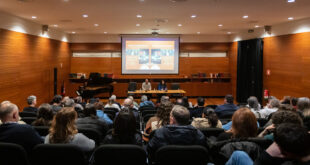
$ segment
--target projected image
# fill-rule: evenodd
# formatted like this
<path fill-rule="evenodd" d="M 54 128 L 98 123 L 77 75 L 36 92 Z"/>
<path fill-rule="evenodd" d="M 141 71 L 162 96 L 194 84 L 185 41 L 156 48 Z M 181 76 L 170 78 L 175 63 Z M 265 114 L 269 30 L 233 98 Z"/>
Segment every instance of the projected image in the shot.
<path fill-rule="evenodd" d="M 139 58 L 139 64 L 145 64 L 149 63 L 149 50 L 147 49 L 140 49 L 138 54 Z"/>
<path fill-rule="evenodd" d="M 160 49 L 152 49 L 151 52 L 152 50 L 151 59 L 151 63 L 154 64 L 161 64 L 161 59 L 162 53 Z"/>

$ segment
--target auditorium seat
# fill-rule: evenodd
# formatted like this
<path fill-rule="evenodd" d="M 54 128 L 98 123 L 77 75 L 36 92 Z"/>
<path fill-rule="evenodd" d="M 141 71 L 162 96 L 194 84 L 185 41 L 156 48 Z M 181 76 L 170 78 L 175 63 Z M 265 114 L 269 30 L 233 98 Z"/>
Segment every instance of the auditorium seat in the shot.
<path fill-rule="evenodd" d="M 47 136 L 49 133 L 49 127 L 47 126 L 33 126 L 34 129 L 38 132 L 40 136 Z"/>
<path fill-rule="evenodd" d="M 118 112 L 120 111 L 116 108 L 109 107 L 111 108 L 104 108 L 104 112 L 106 110 L 117 112 Z"/>
<path fill-rule="evenodd" d="M 128 89 L 128 91 L 133 91 L 137 90 L 137 83 L 135 82 L 129 82 Z M 133 93 L 133 95 L 134 95 L 134 94 Z"/>
<path fill-rule="evenodd" d="M 83 153 L 82 150 L 75 145 L 67 144 L 40 144 L 35 147 L 33 151 L 32 162 L 33 160 L 33 165 L 85 165 L 87 164 Z"/>
<path fill-rule="evenodd" d="M 212 136 L 216 137 L 223 132 L 224 132 L 224 129 L 220 128 L 208 128 L 204 129 L 198 129 L 207 137 L 211 137 Z"/>
<path fill-rule="evenodd" d="M 116 113 L 114 110 L 105 109 L 104 112 L 105 113 L 109 116 L 111 120 L 114 120 Z"/>
<path fill-rule="evenodd" d="M 265 125 L 268 121 L 268 119 L 262 118 L 258 118 L 257 120 L 259 124 L 260 127 L 264 127 Z"/>
<path fill-rule="evenodd" d="M 30 165 L 28 160 L 26 152 L 23 147 L 17 144 L 9 143 L 0 143 L 0 164 L 3 165 Z"/>
<path fill-rule="evenodd" d="M 180 88 L 180 83 L 171 83 L 171 90 L 179 90 Z M 178 97 L 181 97 L 183 95 L 181 94 L 171 94 L 171 97 L 176 97 L 174 98 Z"/>
<path fill-rule="evenodd" d="M 141 112 L 145 111 L 150 110 L 156 111 L 155 107 L 151 106 L 142 106 L 144 107 L 140 107 L 139 110 Z"/>
<path fill-rule="evenodd" d="M 107 132 L 103 132 L 101 137 L 100 133 L 96 130 L 88 128 L 78 128 L 78 132 L 83 134 L 89 138 L 90 139 L 94 140 L 96 144 L 96 146 L 100 145 L 100 143 L 102 139 L 103 138 L 104 138 Z"/>
<path fill-rule="evenodd" d="M 37 117 L 37 114 L 34 112 L 19 112 L 19 116 L 22 117 Z"/>
<path fill-rule="evenodd" d="M 207 105 L 206 108 L 211 108 L 215 110 L 216 109 L 218 105 Z"/>
<path fill-rule="evenodd" d="M 38 118 L 36 117 L 22 117 L 22 119 L 21 120 L 25 122 L 25 123 L 30 125 Z"/>
<path fill-rule="evenodd" d="M 141 112 L 141 116 L 143 117 L 149 114 L 153 114 L 153 115 L 157 113 L 157 110 L 146 110 Z"/>
<path fill-rule="evenodd" d="M 146 154 L 142 147 L 136 145 L 116 144 L 110 144 L 106 145 L 102 145 L 95 150 L 94 155 L 94 165 L 103 165 L 108 164 L 106 165 L 111 165 L 115 164 L 116 165 L 120 164 L 127 165 L 146 165 Z"/>
<path fill-rule="evenodd" d="M 196 165 L 206 165 L 208 161 L 208 152 L 206 148 L 202 146 L 194 145 L 190 146 L 172 145 L 167 145 L 157 150 L 154 161 L 156 165 L 170 165 L 174 164 L 179 165 L 187 165 L 191 164 Z"/>

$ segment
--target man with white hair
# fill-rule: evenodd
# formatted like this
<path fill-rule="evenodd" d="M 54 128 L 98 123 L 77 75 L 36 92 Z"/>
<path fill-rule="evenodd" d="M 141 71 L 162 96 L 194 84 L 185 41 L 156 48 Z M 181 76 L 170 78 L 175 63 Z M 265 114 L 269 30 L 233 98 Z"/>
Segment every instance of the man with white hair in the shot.
<path fill-rule="evenodd" d="M 38 109 L 35 107 L 37 103 L 37 99 L 36 96 L 32 95 L 27 98 L 27 103 L 29 106 L 24 108 L 23 111 L 24 112 L 26 112 L 37 113 Z"/>
<path fill-rule="evenodd" d="M 118 105 L 119 107 L 120 109 L 121 107 L 120 103 L 119 103 L 115 100 L 117 99 L 116 95 L 112 95 L 110 98 L 113 102 L 114 103 Z"/>
<path fill-rule="evenodd" d="M 148 97 L 146 95 L 142 95 L 141 98 L 140 108 L 145 107 L 154 107 L 155 106 L 153 102 L 148 100 Z"/>
<path fill-rule="evenodd" d="M 18 124 L 19 116 L 19 111 L 18 107 L 14 104 L 8 101 L 5 101 L 1 103 L 0 108 L 0 118 L 3 124 L 0 125 L 0 142 L 13 143 L 23 146 L 28 153 L 33 149 L 33 147 L 39 144 L 43 143 L 43 140 L 39 135 L 30 125 L 22 124 Z"/>

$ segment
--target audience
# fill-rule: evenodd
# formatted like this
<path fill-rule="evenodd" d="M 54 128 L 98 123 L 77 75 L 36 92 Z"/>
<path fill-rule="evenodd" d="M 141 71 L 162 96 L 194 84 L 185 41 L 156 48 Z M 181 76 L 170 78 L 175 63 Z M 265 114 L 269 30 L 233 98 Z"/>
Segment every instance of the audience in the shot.
<path fill-rule="evenodd" d="M 298 98 L 294 97 L 291 99 L 291 105 L 293 106 L 294 110 L 297 110 L 297 106 Z"/>
<path fill-rule="evenodd" d="M 214 109 L 206 107 L 206 108 L 203 109 L 202 118 L 194 118 L 191 124 L 194 127 L 198 129 L 215 128 L 222 128 L 222 124 L 220 120 L 218 118 L 214 110 Z"/>
<path fill-rule="evenodd" d="M 281 99 L 281 104 L 284 104 L 291 105 L 291 97 L 289 96 L 284 96 L 282 100 Z"/>
<path fill-rule="evenodd" d="M 182 96 L 182 106 L 186 107 L 187 109 L 192 108 L 193 108 L 192 103 L 188 101 L 188 97 L 184 96 L 183 98 Z"/>
<path fill-rule="evenodd" d="M 155 107 L 154 103 L 151 101 L 149 101 L 147 96 L 146 95 L 142 95 L 141 97 L 140 108 L 145 107 Z"/>
<path fill-rule="evenodd" d="M 121 105 L 118 101 L 117 103 L 117 99 L 116 95 L 113 95 L 109 98 L 111 99 L 113 103 L 118 105 L 119 109 L 121 109 Z"/>
<path fill-rule="evenodd" d="M 146 124 L 145 129 L 143 136 L 144 141 L 149 141 L 149 136 L 151 132 L 164 126 L 169 124 L 170 122 L 170 113 L 172 109 L 173 105 L 171 102 L 166 101 L 162 103 L 161 103 L 158 108 L 155 116 L 150 118 Z"/>
<path fill-rule="evenodd" d="M 33 147 L 39 144 L 43 143 L 43 140 L 39 135 L 30 125 L 24 124 L 20 124 L 18 123 L 19 119 L 19 111 L 18 107 L 14 104 L 8 101 L 5 101 L 1 103 L 0 108 L 0 120 L 4 123 L 0 125 L 0 142 L 13 143 L 21 145 L 25 149 L 27 153 L 31 153 Z"/>
<path fill-rule="evenodd" d="M 87 104 L 86 107 L 84 111 L 85 117 L 83 118 L 78 118 L 76 122 L 78 128 L 91 129 L 95 130 L 103 137 L 105 136 L 108 129 L 108 125 L 105 121 L 101 120 L 100 121 L 97 115 L 97 112 L 95 107 L 94 104 Z"/>
<path fill-rule="evenodd" d="M 275 99 L 270 99 L 270 100 L 266 107 L 263 109 L 259 111 L 260 117 L 261 118 L 268 118 L 270 114 L 271 114 L 275 112 L 279 109 L 280 105 L 280 101 L 278 99 L 274 98 Z"/>
<path fill-rule="evenodd" d="M 67 98 L 65 99 L 64 99 L 62 103 L 63 105 L 63 107 L 75 107 L 75 103 L 73 99 Z"/>
<path fill-rule="evenodd" d="M 113 96 L 111 96 L 108 101 L 108 103 L 103 107 L 106 108 L 114 108 L 118 110 L 119 112 L 120 110 L 120 106 L 116 103 L 115 103 L 113 98 L 111 97 Z"/>
<path fill-rule="evenodd" d="M 302 97 L 298 99 L 297 106 L 297 110 L 303 112 L 305 108 L 306 109 L 309 109 L 310 107 L 310 99 L 307 97 Z"/>
<path fill-rule="evenodd" d="M 38 110 L 35 106 L 36 106 L 37 102 L 36 96 L 32 95 L 27 98 L 27 103 L 29 106 L 24 108 L 23 111 L 24 112 L 29 112 L 34 113 L 36 114 Z"/>
<path fill-rule="evenodd" d="M 247 102 L 247 104 L 248 102 L 247 107 L 249 107 L 252 112 L 253 112 L 256 117 L 256 118 L 260 118 L 260 113 L 258 112 L 260 109 L 260 105 L 256 97 L 254 96 L 252 96 L 248 98 Z"/>
<path fill-rule="evenodd" d="M 73 108 L 69 107 L 64 107 L 66 108 L 62 108 L 58 113 L 57 112 L 53 120 L 51 128 L 50 127 L 49 133 L 45 138 L 45 143 L 49 144 L 64 143 L 72 144 L 76 145 L 82 149 L 84 151 L 89 151 L 93 150 L 95 146 L 95 142 L 84 135 L 78 132 L 77 128 L 75 123 L 77 118 L 77 114 Z"/>
<path fill-rule="evenodd" d="M 46 104 L 41 104 L 38 109 L 37 119 L 31 124 L 34 126 L 51 126 L 51 125 L 53 118 L 54 114 L 52 110 L 52 106 L 50 104 L 44 103 Z"/>
<path fill-rule="evenodd" d="M 133 114 L 128 108 L 123 108 L 119 113 L 115 119 L 112 131 L 104 138 L 103 143 L 106 144 L 130 144 L 141 145 L 142 147 L 142 140 L 141 133 L 139 133 L 136 129 L 136 122 L 135 118 Z"/>
<path fill-rule="evenodd" d="M 55 95 L 51 103 L 52 105 L 52 109 L 54 113 L 56 113 L 62 109 L 61 103 L 62 99 L 62 96 L 60 95 Z"/>
<path fill-rule="evenodd" d="M 140 119 L 139 116 L 138 110 L 134 108 L 133 101 L 131 99 L 127 98 L 124 100 L 123 106 L 123 110 L 124 108 L 128 108 L 132 113 L 133 111 L 133 113 L 135 117 L 137 122 L 141 121 L 138 119 Z M 116 115 L 117 117 L 117 114 Z"/>
<path fill-rule="evenodd" d="M 139 104 L 136 102 L 135 101 L 133 96 L 128 96 L 128 98 L 132 100 L 134 105 L 135 109 L 138 109 L 139 108 Z"/>
<path fill-rule="evenodd" d="M 191 117 L 202 117 L 202 114 L 204 109 L 205 99 L 202 97 L 198 97 L 197 100 L 197 104 L 191 112 Z"/>
<path fill-rule="evenodd" d="M 113 123 L 113 122 L 106 113 L 105 114 L 103 108 L 103 104 L 102 102 L 98 102 L 94 104 L 94 105 L 96 109 L 96 114 L 99 119 L 102 120 L 108 124 L 108 125 L 112 125 Z"/>
<path fill-rule="evenodd" d="M 147 146 L 147 150 L 152 159 L 152 156 L 153 158 L 155 152 L 161 147 L 167 145 L 199 145 L 206 146 L 206 139 L 202 132 L 201 132 L 195 128 L 193 126 L 189 125 L 190 113 L 185 107 L 177 105 L 175 105 L 172 110 L 170 114 L 170 125 L 167 125 L 157 130 L 156 130 L 154 135 L 150 140 Z"/>
<path fill-rule="evenodd" d="M 219 135 L 218 140 L 217 138 L 218 141 L 225 140 L 233 138 L 242 138 L 255 137 L 257 136 L 258 128 L 257 120 L 255 116 L 251 111 L 249 108 L 244 108 L 246 107 L 238 109 L 232 116 L 231 129 Z"/>
<path fill-rule="evenodd" d="M 232 95 L 226 95 L 224 100 L 224 104 L 222 105 L 217 106 L 217 108 L 215 110 L 216 113 L 219 118 L 223 118 L 232 116 L 233 114 L 238 108 L 234 103 L 234 99 Z"/>

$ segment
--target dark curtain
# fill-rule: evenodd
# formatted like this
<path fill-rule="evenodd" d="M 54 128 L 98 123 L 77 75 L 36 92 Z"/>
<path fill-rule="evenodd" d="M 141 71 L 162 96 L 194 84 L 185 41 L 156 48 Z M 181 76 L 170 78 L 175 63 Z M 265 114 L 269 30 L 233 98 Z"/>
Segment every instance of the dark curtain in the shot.
<path fill-rule="evenodd" d="M 261 103 L 262 101 L 263 85 L 263 39 L 250 39 L 252 40 L 239 41 L 238 44 L 238 48 L 237 71 L 237 98 L 236 98 L 239 103 L 246 103 L 249 96 L 256 96 L 259 102 Z"/>

